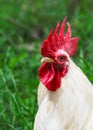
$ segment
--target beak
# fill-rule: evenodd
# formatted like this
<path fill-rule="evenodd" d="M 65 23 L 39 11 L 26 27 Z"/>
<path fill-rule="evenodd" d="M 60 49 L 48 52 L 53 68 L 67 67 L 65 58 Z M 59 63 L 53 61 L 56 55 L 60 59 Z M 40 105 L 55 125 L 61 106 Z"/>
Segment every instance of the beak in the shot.
<path fill-rule="evenodd" d="M 53 59 L 52 59 L 48 57 L 43 57 L 41 60 L 42 63 L 45 62 L 49 63 L 54 62 Z"/>

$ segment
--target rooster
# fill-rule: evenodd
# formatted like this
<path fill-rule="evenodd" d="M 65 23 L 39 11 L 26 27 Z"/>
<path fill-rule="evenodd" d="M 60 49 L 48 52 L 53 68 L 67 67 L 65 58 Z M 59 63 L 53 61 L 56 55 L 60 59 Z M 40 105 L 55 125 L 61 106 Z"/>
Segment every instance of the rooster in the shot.
<path fill-rule="evenodd" d="M 39 70 L 40 84 L 38 90 L 38 111 L 35 118 L 34 129 L 35 130 L 93 130 L 93 87 L 89 80 L 88 79 L 78 66 L 71 60 L 71 58 L 74 54 L 76 51 L 78 44 L 78 37 L 71 38 L 71 28 L 70 24 L 66 22 L 66 17 L 65 17 L 61 25 L 60 27 L 60 23 L 58 23 L 54 31 L 52 30 L 44 41 L 41 48 L 41 53 L 43 57 L 41 61 L 42 61 L 42 64 Z M 65 27 L 67 25 L 67 31 L 65 34 Z"/>

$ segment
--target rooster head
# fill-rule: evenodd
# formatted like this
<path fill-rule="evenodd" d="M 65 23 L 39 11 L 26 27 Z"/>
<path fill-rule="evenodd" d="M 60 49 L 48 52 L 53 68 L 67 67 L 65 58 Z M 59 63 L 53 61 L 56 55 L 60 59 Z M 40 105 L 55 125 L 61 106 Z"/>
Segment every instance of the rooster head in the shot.
<path fill-rule="evenodd" d="M 52 91 L 56 91 L 59 87 L 61 87 L 62 78 L 67 74 L 69 67 L 69 57 L 72 57 L 76 51 L 78 43 L 78 37 L 71 38 L 71 27 L 69 23 L 67 23 L 68 29 L 66 35 L 65 33 L 66 17 L 65 17 L 62 23 L 61 28 L 59 21 L 54 31 L 53 30 L 51 31 L 50 32 L 48 36 L 44 41 L 41 48 L 41 53 L 43 56 L 42 60 L 42 64 L 39 70 L 39 74 L 40 80 L 45 86 L 48 90 Z M 60 26 L 60 31 L 59 29 Z"/>

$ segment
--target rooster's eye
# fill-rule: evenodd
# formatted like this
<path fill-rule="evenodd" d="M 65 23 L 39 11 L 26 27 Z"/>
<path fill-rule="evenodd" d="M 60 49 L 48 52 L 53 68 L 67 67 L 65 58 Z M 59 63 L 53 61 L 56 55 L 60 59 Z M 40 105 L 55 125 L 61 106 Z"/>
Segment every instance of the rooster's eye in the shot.
<path fill-rule="evenodd" d="M 63 61 L 67 58 L 64 56 L 60 56 L 59 59 L 61 61 Z"/>

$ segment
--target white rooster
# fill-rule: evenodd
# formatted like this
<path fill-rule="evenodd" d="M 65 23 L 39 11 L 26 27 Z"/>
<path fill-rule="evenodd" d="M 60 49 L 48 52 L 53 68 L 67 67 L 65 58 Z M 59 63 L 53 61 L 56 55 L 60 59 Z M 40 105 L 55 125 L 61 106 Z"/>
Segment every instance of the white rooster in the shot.
<path fill-rule="evenodd" d="M 59 31 L 59 28 L 60 24 L 58 23 L 55 30 L 50 32 L 50 33 L 47 38 L 44 42 L 41 49 L 41 54 L 43 55 L 42 64 L 39 70 L 40 83 L 38 91 L 38 111 L 36 115 L 34 126 L 34 130 L 93 130 L 93 86 L 84 74 L 73 62 L 73 61 L 69 58 L 73 56 L 77 48 L 78 43 L 78 39 L 77 37 L 73 38 L 71 38 L 71 28 L 69 23 L 67 23 L 68 29 L 66 34 L 64 34 L 64 31 L 66 23 L 66 18 L 65 18 L 62 23 L 62 24 Z"/>

